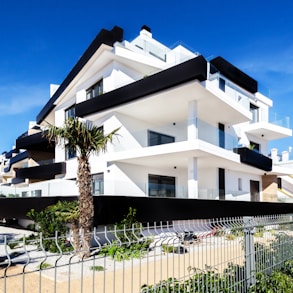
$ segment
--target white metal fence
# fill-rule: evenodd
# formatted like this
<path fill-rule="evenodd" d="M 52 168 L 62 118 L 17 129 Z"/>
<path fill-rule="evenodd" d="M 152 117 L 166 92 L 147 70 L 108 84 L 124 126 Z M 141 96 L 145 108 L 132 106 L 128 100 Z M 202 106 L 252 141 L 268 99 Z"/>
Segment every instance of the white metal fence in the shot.
<path fill-rule="evenodd" d="M 90 257 L 82 258 L 79 251 L 73 249 L 71 235 L 61 236 L 56 232 L 55 237 L 43 239 L 42 235 L 20 238 L 22 235 L 10 233 L 2 234 L 0 240 L 0 292 L 14 293 L 19 292 L 80 292 L 119 293 L 178 292 L 248 292 L 250 286 L 256 282 L 256 273 L 261 272 L 269 274 L 274 270 L 282 267 L 286 261 L 293 259 L 293 215 L 277 215 L 273 216 L 234 218 L 203 220 L 177 221 L 166 223 L 139 225 L 134 225 L 130 228 L 125 227 L 121 230 L 107 227 L 93 231 L 91 252 Z"/>

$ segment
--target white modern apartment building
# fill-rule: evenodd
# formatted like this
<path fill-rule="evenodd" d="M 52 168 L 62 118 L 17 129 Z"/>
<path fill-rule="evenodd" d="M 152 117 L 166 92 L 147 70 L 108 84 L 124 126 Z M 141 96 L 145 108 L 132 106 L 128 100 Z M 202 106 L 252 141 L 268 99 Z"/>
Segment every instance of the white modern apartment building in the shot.
<path fill-rule="evenodd" d="M 218 200 L 277 201 L 277 176 L 293 172 L 280 166 L 276 169 L 271 159 L 268 142 L 293 135 L 289 126 L 269 119 L 273 101 L 258 91 L 258 82 L 220 56 L 207 61 L 203 55 L 191 51 L 181 45 L 171 49 L 154 39 L 150 28 L 143 26 L 138 36 L 132 41 L 123 40 L 123 30 L 117 26 L 110 30 L 102 30 L 93 41 L 61 84 L 52 88 L 52 95 L 37 117 L 36 127 L 16 140 L 16 150 L 24 150 L 27 154 L 24 167 L 15 170 L 15 178 L 11 181 L 22 179 L 22 186 L 39 186 L 40 195 L 47 195 L 44 186 L 51 186 L 51 195 L 62 195 L 61 189 L 57 189 L 52 193 L 53 186 L 61 182 L 68 195 L 75 195 L 77 190 L 74 185 L 77 169 L 76 153 L 65 145 L 52 145 L 41 135 L 40 126 L 46 126 L 47 122 L 57 126 L 62 126 L 66 118 L 74 115 L 90 121 L 103 129 L 106 133 L 120 126 L 119 135 L 109 147 L 107 153 L 90 157 L 94 195 L 151 196 Z"/>

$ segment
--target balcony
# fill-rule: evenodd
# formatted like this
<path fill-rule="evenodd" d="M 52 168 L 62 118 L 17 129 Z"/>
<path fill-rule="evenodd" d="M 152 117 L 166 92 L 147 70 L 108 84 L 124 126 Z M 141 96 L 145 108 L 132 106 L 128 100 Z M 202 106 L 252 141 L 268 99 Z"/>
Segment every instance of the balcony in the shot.
<path fill-rule="evenodd" d="M 249 124 L 244 127 L 244 131 L 247 133 L 259 138 L 264 139 L 268 141 L 280 139 L 292 136 L 292 129 L 290 129 L 290 122 L 289 117 L 280 117 L 276 114 L 267 115 L 269 111 L 259 108 L 253 114 L 253 119 Z"/>
<path fill-rule="evenodd" d="M 215 58 L 210 61 L 211 67 L 211 73 L 220 72 L 230 80 L 246 91 L 253 94 L 257 92 L 258 92 L 258 85 L 257 81 L 252 78 L 230 63 L 220 56 Z"/>
<path fill-rule="evenodd" d="M 205 81 L 207 73 L 207 61 L 201 56 L 197 57 L 175 66 L 162 71 L 137 81 L 98 96 L 97 97 L 77 104 L 76 107 L 76 115 L 80 117 L 87 117 L 94 114 L 120 106 L 125 105 L 129 107 L 128 103 L 132 103 L 153 94 L 157 94 L 165 90 L 173 88 L 179 85 L 182 85 L 190 81 Z"/>
<path fill-rule="evenodd" d="M 191 123 L 187 120 L 182 121 L 178 121 L 165 124 L 148 125 L 147 129 L 143 124 L 140 130 L 138 126 L 136 131 L 128 131 L 128 129 L 123 130 L 123 134 L 119 139 L 119 143 L 113 145 L 113 150 L 116 152 L 145 148 L 166 143 L 174 143 L 188 141 L 188 125 Z M 216 127 L 200 119 L 196 119 L 197 137 L 193 137 L 214 145 L 231 151 L 238 146 L 238 137 L 223 131 Z M 151 136 L 151 133 L 155 133 L 156 137 Z"/>
<path fill-rule="evenodd" d="M 6 173 L 10 171 L 13 164 L 14 165 L 22 161 L 28 159 L 28 153 L 29 152 L 25 151 L 23 152 L 22 152 L 18 154 L 13 157 L 10 158 L 8 166 L 4 169 L 4 173 L 5 171 Z"/>
<path fill-rule="evenodd" d="M 272 169 L 272 159 L 269 158 L 259 153 L 258 152 L 245 147 L 241 147 L 239 148 L 235 148 L 234 151 L 240 155 L 240 161 L 243 163 L 254 167 L 265 171 L 271 171 Z"/>
<path fill-rule="evenodd" d="M 17 138 L 16 143 L 16 149 L 38 150 L 50 152 L 53 152 L 55 148 L 55 144 L 49 142 L 46 136 L 44 136 L 43 132 L 37 132 L 37 133 L 29 135 L 27 133 Z"/>
<path fill-rule="evenodd" d="M 66 163 L 64 162 L 60 162 L 58 163 L 51 163 L 49 164 L 32 167 L 24 168 L 16 170 L 16 176 L 17 178 L 38 179 L 45 180 L 54 179 L 56 175 L 66 174 Z"/>

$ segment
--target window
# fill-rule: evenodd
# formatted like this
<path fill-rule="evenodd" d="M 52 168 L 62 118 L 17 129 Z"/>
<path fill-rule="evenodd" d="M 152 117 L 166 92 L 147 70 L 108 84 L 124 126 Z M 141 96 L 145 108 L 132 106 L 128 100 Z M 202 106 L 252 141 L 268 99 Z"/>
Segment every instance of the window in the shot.
<path fill-rule="evenodd" d="M 152 131 L 148 131 L 148 146 L 152 146 L 164 144 L 171 143 L 175 142 L 175 138 L 172 136 L 167 135 L 159 133 Z"/>
<path fill-rule="evenodd" d="M 95 195 L 99 195 L 104 194 L 104 175 L 103 173 L 100 173 L 92 175 L 92 194 Z"/>
<path fill-rule="evenodd" d="M 31 197 L 41 197 L 42 195 L 42 190 L 32 190 L 31 193 Z"/>
<path fill-rule="evenodd" d="M 65 119 L 72 118 L 76 117 L 75 116 L 75 105 L 74 105 L 69 108 L 65 110 Z"/>
<path fill-rule="evenodd" d="M 90 99 L 94 98 L 102 94 L 103 94 L 103 80 L 101 80 L 98 82 L 86 91 L 86 98 L 87 100 Z"/>
<path fill-rule="evenodd" d="M 238 178 L 238 191 L 242 191 L 242 178 Z"/>
<path fill-rule="evenodd" d="M 150 174 L 148 179 L 149 181 L 149 196 L 164 197 L 175 197 L 175 177 L 164 176 L 156 175 L 152 175 Z"/>
<path fill-rule="evenodd" d="M 219 135 L 219 145 L 221 148 L 225 148 L 225 125 L 221 123 L 218 123 Z"/>
<path fill-rule="evenodd" d="M 76 151 L 72 146 L 66 145 L 65 148 L 65 159 L 68 160 L 76 157 Z"/>
<path fill-rule="evenodd" d="M 252 121 L 250 122 L 254 123 L 259 122 L 259 108 L 253 104 L 250 104 L 250 111 L 252 114 Z"/>
<path fill-rule="evenodd" d="M 225 92 L 225 80 L 221 78 L 219 78 L 219 87 L 221 90 Z"/>

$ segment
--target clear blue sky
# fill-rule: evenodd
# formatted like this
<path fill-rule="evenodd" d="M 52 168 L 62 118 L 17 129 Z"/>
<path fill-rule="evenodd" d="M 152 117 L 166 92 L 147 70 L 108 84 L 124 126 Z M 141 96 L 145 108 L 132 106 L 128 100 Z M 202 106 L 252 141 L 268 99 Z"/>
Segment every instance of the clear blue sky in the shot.
<path fill-rule="evenodd" d="M 153 37 L 170 47 L 179 41 L 207 57 L 220 55 L 260 82 L 269 92 L 275 103 L 273 111 L 281 117 L 290 116 L 292 128 L 293 127 L 293 2 L 289 0 L 276 1 L 258 0 L 237 1 L 233 0 L 187 1 L 141 1 L 53 0 L 31 0 L 2 1 L 0 13 L 0 33 L 1 39 L 0 58 L 0 153 L 11 150 L 18 136 L 27 130 L 29 121 L 33 120 L 48 100 L 50 83 L 60 84 L 101 28 L 111 29 L 116 24 L 124 29 L 124 39 L 131 40 L 139 33 L 141 26 L 145 24 L 152 29 Z M 270 145 L 282 151 L 293 145 L 292 138 L 274 142 Z"/>

